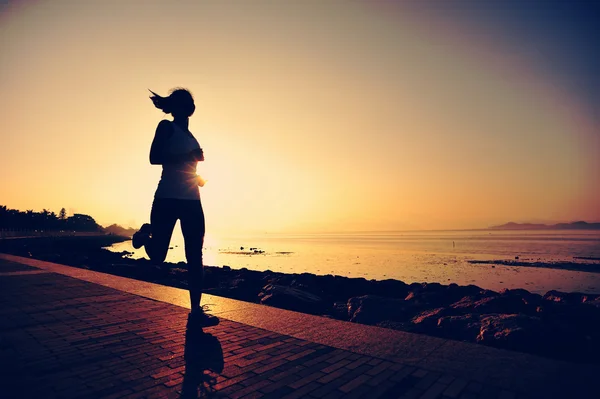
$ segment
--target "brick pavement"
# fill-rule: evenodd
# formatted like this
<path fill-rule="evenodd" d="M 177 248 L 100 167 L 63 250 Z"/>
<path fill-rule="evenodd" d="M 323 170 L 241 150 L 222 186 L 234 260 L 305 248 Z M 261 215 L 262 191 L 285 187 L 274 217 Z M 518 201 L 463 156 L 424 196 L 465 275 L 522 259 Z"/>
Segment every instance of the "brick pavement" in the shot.
<path fill-rule="evenodd" d="M 204 397 L 234 398 L 440 398 L 482 399 L 487 398 L 526 398 L 523 394 L 497 386 L 473 381 L 457 375 L 433 371 L 400 362 L 353 352 L 228 320 L 222 317 L 220 325 L 199 331 L 186 330 L 187 309 L 66 276 L 37 269 L 0 259 L 0 398 L 155 398 Z"/>

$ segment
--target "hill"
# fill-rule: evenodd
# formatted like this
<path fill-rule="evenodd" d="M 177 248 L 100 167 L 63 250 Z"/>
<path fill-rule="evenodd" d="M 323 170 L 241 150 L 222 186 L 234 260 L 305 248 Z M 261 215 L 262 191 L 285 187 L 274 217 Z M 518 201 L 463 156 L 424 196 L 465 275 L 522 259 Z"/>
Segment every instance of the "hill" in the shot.
<path fill-rule="evenodd" d="M 131 237 L 137 230 L 138 229 L 130 228 L 125 228 L 117 224 L 112 224 L 112 225 L 105 227 L 101 228 L 105 233 L 110 234 L 127 237 Z"/>
<path fill-rule="evenodd" d="M 551 225 L 543 224 L 519 223 L 511 222 L 501 225 L 495 226 L 491 226 L 490 229 L 501 230 L 600 230 L 600 223 L 590 223 L 583 221 L 576 221 L 578 222 L 566 223 L 560 223 Z"/>

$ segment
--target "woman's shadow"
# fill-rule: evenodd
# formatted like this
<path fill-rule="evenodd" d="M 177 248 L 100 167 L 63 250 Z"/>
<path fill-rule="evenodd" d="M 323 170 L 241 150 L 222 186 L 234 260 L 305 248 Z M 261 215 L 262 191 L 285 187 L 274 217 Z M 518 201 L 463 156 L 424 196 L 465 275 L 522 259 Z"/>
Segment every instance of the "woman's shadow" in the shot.
<path fill-rule="evenodd" d="M 224 366 L 223 352 L 219 340 L 214 336 L 205 332 L 199 327 L 192 326 L 188 325 L 185 336 L 185 347 L 184 351 L 185 369 L 182 387 L 181 398 L 208 398 L 215 395 L 216 374 L 220 374 L 223 370 Z"/>

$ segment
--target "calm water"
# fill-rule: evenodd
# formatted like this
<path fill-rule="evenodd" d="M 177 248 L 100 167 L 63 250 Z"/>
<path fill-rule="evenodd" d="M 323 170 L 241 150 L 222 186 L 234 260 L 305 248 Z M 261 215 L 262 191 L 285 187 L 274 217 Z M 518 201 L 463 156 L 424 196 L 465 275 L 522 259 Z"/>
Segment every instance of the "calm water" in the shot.
<path fill-rule="evenodd" d="M 533 292 L 543 293 L 552 289 L 593 293 L 600 293 L 600 273 L 579 272 L 550 269 L 469 264 L 468 260 L 511 260 L 518 256 L 520 260 L 549 262 L 562 261 L 591 263 L 600 267 L 600 260 L 578 260 L 573 257 L 600 258 L 600 231 L 449 231 L 445 232 L 396 232 L 298 235 L 275 235 L 224 237 L 207 236 L 204 251 L 205 264 L 218 266 L 227 265 L 232 267 L 295 273 L 307 272 L 322 275 L 331 274 L 372 279 L 398 279 L 408 283 L 417 282 L 430 282 L 472 284 L 495 290 L 506 288 L 524 288 Z M 184 261 L 183 241 L 177 225 L 167 259 L 171 262 Z M 129 241 L 114 245 L 111 249 L 117 251 L 134 251 L 134 257 L 145 257 L 144 249 L 135 251 Z M 249 248 L 257 248 L 265 253 L 249 254 Z"/>

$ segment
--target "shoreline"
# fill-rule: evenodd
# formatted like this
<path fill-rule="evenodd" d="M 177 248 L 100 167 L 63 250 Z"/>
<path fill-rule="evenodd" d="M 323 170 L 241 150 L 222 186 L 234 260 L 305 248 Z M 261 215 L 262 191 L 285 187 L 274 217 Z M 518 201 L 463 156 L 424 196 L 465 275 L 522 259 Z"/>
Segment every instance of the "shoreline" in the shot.
<path fill-rule="evenodd" d="M 456 284 L 418 283 L 407 284 L 399 280 L 371 280 L 330 275 L 320 276 L 308 273 L 294 274 L 223 267 L 205 266 L 204 292 L 225 297 L 348 321 L 487 345 L 565 360 L 592 363 L 600 363 L 600 332 L 593 327 L 600 324 L 600 295 L 551 291 L 542 296 L 523 289 L 506 289 L 499 292 L 484 289 L 474 285 L 460 286 Z M 94 236 L 42 237 L 0 240 L 0 252 L 4 252 L 160 284 L 187 289 L 187 266 L 184 262 L 164 264 L 162 269 L 154 266 L 147 259 L 130 259 L 127 252 L 116 253 L 102 248 L 131 238 L 111 235 Z"/>

